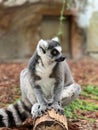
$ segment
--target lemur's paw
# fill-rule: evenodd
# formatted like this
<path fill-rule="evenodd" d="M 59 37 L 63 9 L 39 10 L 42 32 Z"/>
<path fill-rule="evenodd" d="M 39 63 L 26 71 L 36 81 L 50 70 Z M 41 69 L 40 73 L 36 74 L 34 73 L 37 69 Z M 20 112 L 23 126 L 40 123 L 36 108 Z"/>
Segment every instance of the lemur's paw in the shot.
<path fill-rule="evenodd" d="M 33 118 L 36 118 L 41 116 L 45 113 L 47 109 L 46 105 L 38 104 L 40 103 L 35 103 L 32 107 L 31 113 Z"/>
<path fill-rule="evenodd" d="M 55 111 L 56 109 L 56 112 L 61 114 L 64 115 L 64 110 L 60 105 L 56 103 L 57 104 L 54 104 L 50 107 L 53 108 Z"/>

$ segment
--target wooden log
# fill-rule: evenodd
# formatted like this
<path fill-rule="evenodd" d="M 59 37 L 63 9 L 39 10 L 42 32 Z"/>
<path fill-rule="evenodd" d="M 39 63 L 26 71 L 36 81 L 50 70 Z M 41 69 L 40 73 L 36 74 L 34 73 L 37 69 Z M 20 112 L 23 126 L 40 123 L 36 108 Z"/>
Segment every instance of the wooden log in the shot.
<path fill-rule="evenodd" d="M 52 109 L 53 110 L 50 110 L 44 115 L 39 118 L 37 118 L 34 122 L 34 126 L 33 130 L 68 130 L 67 121 L 66 117 L 63 115 L 58 114 L 60 113 L 56 113 L 56 111 Z"/>

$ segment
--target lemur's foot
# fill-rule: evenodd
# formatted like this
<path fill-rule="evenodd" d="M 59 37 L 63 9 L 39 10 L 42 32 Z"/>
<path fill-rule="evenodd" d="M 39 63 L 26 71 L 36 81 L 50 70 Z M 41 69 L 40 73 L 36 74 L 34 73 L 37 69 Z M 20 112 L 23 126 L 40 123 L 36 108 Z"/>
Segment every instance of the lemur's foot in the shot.
<path fill-rule="evenodd" d="M 32 106 L 31 113 L 33 118 L 36 118 L 41 116 L 45 113 L 47 109 L 46 105 L 41 104 L 37 103 L 36 103 Z"/>
<path fill-rule="evenodd" d="M 55 111 L 61 114 L 64 115 L 64 109 L 58 104 L 60 103 L 53 103 L 50 107 L 49 105 L 49 109 L 52 109 L 57 110 Z"/>

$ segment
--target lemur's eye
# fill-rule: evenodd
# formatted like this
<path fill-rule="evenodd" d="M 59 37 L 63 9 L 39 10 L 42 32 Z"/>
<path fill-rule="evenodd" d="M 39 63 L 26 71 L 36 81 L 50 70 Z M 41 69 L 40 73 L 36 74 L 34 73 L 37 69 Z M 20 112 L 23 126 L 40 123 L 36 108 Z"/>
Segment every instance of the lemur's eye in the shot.
<path fill-rule="evenodd" d="M 59 51 L 55 49 L 54 48 L 51 52 L 52 55 L 55 56 L 59 55 Z"/>

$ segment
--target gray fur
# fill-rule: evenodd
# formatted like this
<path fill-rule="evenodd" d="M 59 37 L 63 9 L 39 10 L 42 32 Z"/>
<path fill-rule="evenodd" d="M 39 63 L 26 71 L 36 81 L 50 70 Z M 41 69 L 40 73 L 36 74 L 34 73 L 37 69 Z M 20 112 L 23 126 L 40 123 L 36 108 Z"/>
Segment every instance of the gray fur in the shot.
<path fill-rule="evenodd" d="M 33 56 L 32 56 L 26 69 L 22 70 L 22 71 L 20 75 L 20 83 L 22 96 L 22 100 L 17 102 L 14 106 L 14 104 L 8 107 L 6 112 L 3 111 L 3 114 L 0 110 L 0 116 L 1 118 L 0 123 L 4 126 L 10 127 L 12 125 L 21 125 L 25 118 L 31 116 L 31 114 L 33 118 L 35 118 L 42 115 L 47 109 L 51 109 L 54 108 L 58 113 L 59 111 L 62 115 L 63 114 L 63 110 L 62 105 L 64 105 L 68 104 L 75 99 L 80 93 L 81 89 L 79 85 L 75 83 L 69 67 L 66 60 L 64 60 L 64 57 L 61 51 L 62 50 L 60 45 L 57 41 L 51 40 L 46 41 L 42 40 L 40 40 Z M 11 116 L 13 120 L 13 124 L 8 123 Z M 61 101 L 63 101 L 63 103 L 61 106 Z M 57 59 L 59 59 L 59 62 L 57 62 Z M 1 120 L 4 118 L 6 120 Z"/>

